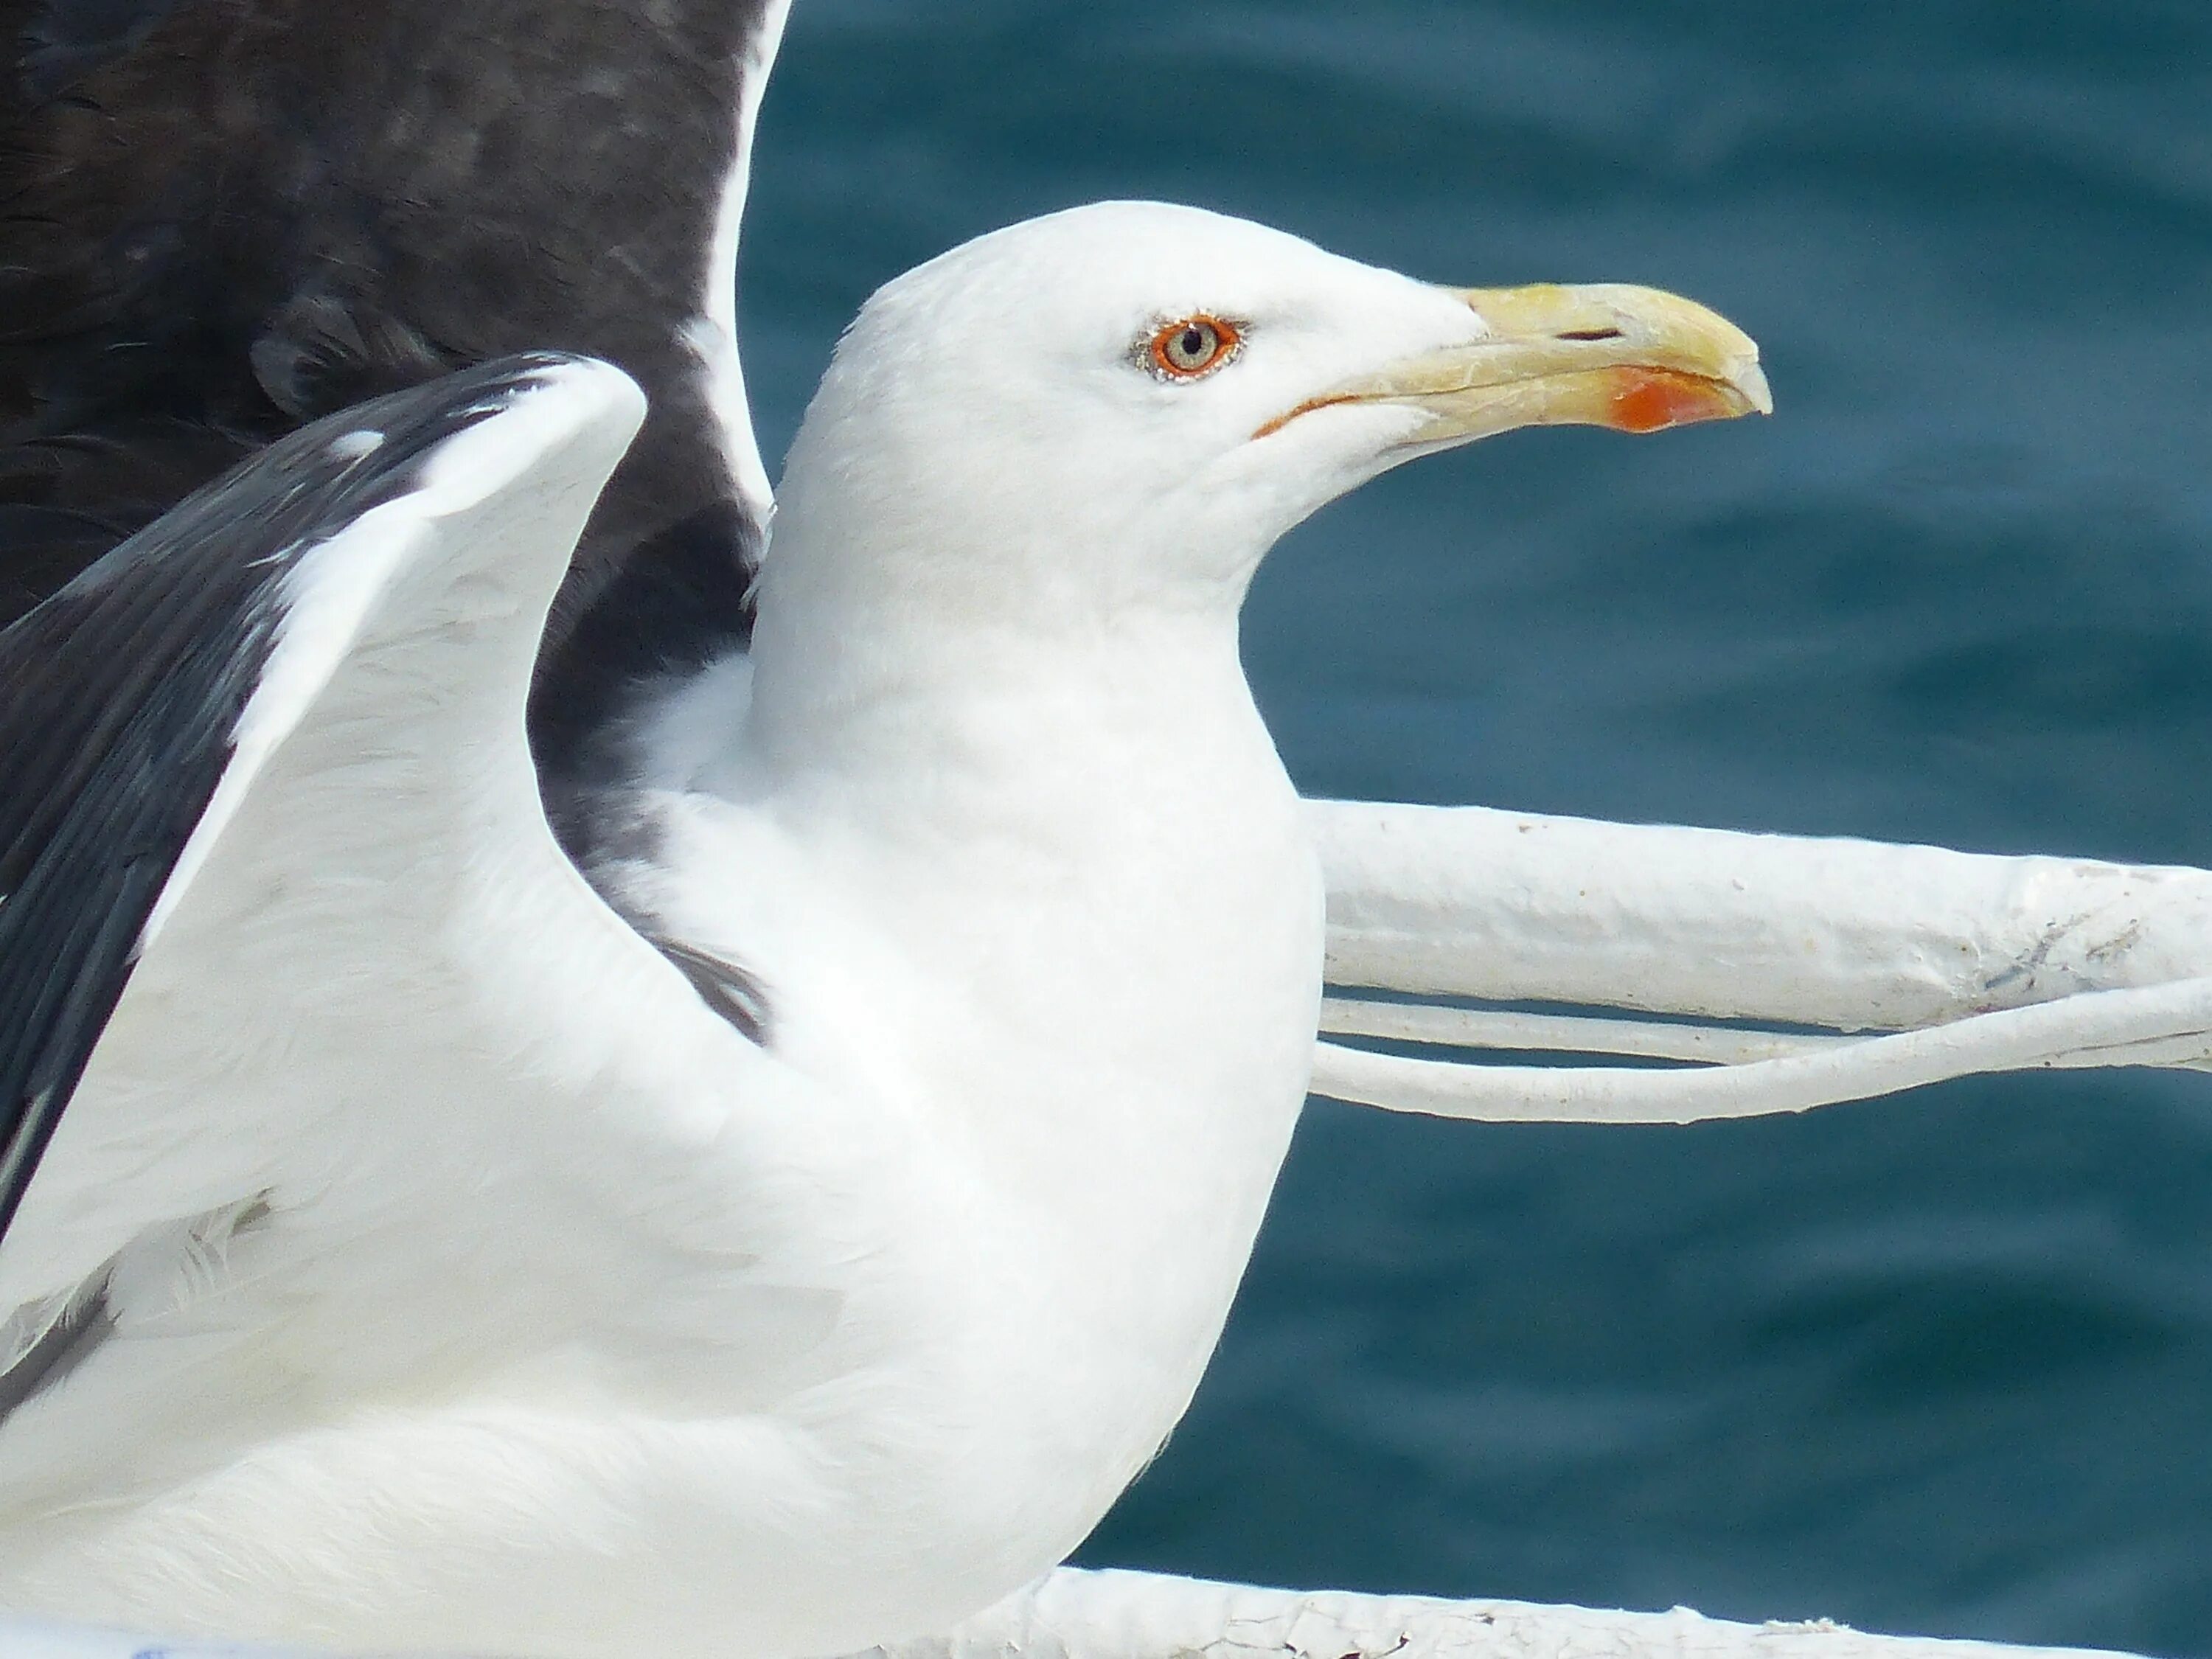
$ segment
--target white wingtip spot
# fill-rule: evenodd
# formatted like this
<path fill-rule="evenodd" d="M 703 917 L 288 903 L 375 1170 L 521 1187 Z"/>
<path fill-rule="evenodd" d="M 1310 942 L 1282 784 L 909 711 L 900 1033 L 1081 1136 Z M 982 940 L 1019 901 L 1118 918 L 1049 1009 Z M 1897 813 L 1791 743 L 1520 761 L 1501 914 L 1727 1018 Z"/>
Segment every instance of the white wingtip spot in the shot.
<path fill-rule="evenodd" d="M 343 434 L 330 443 L 328 453 L 333 459 L 349 463 L 360 460 L 374 453 L 384 445 L 386 434 L 373 429 L 360 429 Z"/>

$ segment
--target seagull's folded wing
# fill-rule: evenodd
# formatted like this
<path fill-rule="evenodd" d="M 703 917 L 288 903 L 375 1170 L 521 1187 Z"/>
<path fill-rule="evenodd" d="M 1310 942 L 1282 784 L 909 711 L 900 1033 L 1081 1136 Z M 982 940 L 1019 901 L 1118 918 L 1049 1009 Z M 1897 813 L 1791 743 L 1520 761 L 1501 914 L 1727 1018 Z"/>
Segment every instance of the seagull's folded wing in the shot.
<path fill-rule="evenodd" d="M 295 1205 L 316 1210 L 315 1249 L 375 1229 L 423 1230 L 395 1194 L 493 1193 L 515 1125 L 495 1091 L 514 1078 L 514 1113 L 550 1093 L 588 1099 L 616 1048 L 678 1069 L 750 1046 L 583 883 L 547 830 L 525 732 L 524 705 L 543 621 L 580 527 L 640 420 L 643 399 L 621 372 L 586 360 L 514 358 L 363 405 L 290 436 L 132 538 L 0 639 L 0 1200 L 10 1218 L 0 1269 L 0 1415 L 31 1400 L 137 1315 L 149 1330 L 184 1306 L 237 1236 Z"/>

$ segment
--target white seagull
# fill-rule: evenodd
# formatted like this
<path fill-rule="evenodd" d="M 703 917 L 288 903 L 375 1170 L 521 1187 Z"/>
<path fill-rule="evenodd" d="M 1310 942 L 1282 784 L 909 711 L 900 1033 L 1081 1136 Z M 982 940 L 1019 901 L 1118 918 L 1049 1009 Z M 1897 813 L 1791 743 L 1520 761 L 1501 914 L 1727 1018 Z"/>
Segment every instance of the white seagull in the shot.
<path fill-rule="evenodd" d="M 553 623 L 597 700 L 588 720 L 526 714 L 554 608 L 641 425 L 653 444 L 665 379 L 576 356 L 501 357 L 341 410 L 279 439 L 105 556 L 0 636 L 0 1607 L 170 1632 L 544 1659 L 819 1655 L 942 1630 L 1048 1570 L 1085 1535 L 1182 1414 L 1220 1331 L 1305 1091 L 1320 988 L 1322 891 L 1303 817 L 1238 665 L 1237 609 L 1269 545 L 1316 507 L 1401 461 L 1522 425 L 1576 422 L 1640 430 L 1769 406 L 1752 342 L 1702 307 L 1637 288 L 1446 289 L 1336 257 L 1277 231 L 1187 208 L 1125 202 L 1078 209 L 987 235 L 891 283 L 841 343 L 786 464 L 769 556 L 721 549 L 750 646 L 661 617 L 661 672 L 635 672 L 649 605 Z M 671 332 L 727 465 L 718 501 L 750 535 L 766 512 L 720 301 Z M 738 49 L 747 119 L 780 17 L 756 9 Z M 744 127 L 721 201 L 742 195 Z M 734 218 L 713 236 L 725 281 Z"/>

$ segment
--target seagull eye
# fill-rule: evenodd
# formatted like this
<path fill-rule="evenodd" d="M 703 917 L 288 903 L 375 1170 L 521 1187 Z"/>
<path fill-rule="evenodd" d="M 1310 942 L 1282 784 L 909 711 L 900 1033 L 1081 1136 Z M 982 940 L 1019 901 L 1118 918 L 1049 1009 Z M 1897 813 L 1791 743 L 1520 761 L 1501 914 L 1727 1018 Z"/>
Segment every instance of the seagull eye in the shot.
<path fill-rule="evenodd" d="M 1208 315 L 1176 319 L 1160 327 L 1150 337 L 1147 352 L 1150 366 L 1161 378 L 1176 380 L 1193 380 L 1224 366 L 1235 356 L 1243 338 L 1237 326 L 1223 319 Z"/>

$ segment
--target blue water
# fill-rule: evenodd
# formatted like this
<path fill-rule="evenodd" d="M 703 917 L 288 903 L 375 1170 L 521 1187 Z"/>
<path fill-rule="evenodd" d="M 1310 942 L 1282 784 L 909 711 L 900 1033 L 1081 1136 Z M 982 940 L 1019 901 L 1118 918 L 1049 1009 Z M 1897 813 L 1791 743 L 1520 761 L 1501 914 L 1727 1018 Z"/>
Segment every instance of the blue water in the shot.
<path fill-rule="evenodd" d="M 1764 342 L 1778 416 L 1635 441 L 1587 431 L 1522 433 L 1399 473 L 1337 507 L 1285 543 L 1249 611 L 1249 668 L 1293 773 L 1308 790 L 2212 865 L 2212 7 L 2201 0 L 1273 0 L 1273 4 L 799 0 L 761 138 L 743 318 L 766 448 L 780 454 L 838 327 L 878 282 L 968 235 L 1022 216 L 1109 194 L 1183 198 L 1268 220 L 1362 258 L 1456 283 L 1632 279 L 1677 288 L 1723 308 Z M 2095 1074 L 1973 1082 L 1793 1121 L 1674 1131 L 1478 1128 L 1314 1108 L 1218 1361 L 1188 1424 L 1085 1550 L 1085 1559 L 1262 1580 L 1845 1620 L 1869 1627 L 2212 1655 L 2212 1077 Z"/>

